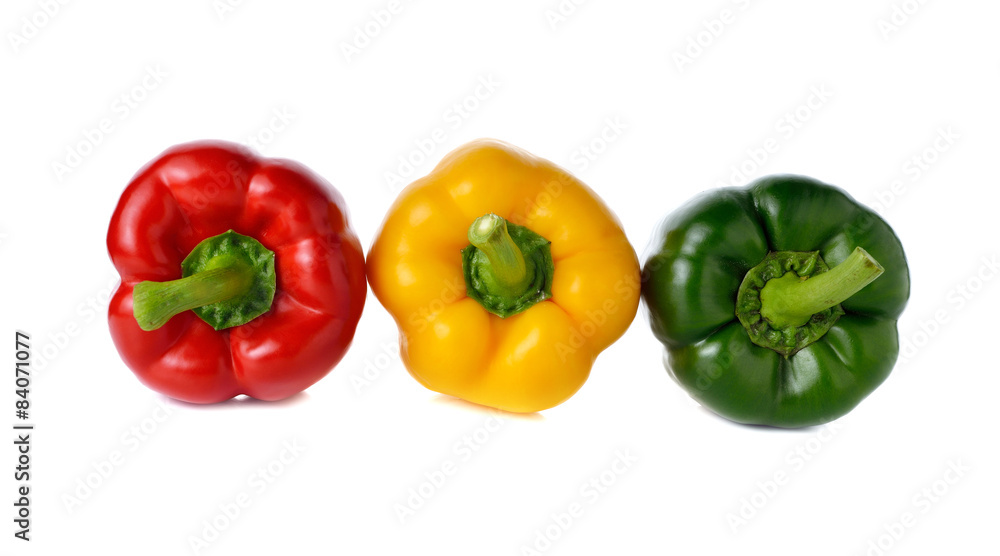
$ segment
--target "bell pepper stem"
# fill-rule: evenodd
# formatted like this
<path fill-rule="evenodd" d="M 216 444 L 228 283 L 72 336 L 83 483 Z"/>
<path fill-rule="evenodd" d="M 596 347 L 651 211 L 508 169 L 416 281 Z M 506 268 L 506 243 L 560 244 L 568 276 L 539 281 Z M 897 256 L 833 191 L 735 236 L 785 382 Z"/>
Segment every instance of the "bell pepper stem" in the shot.
<path fill-rule="evenodd" d="M 858 247 L 842 263 L 826 272 L 804 279 L 800 278 L 795 272 L 788 272 L 783 276 L 767 281 L 760 293 L 761 308 L 759 313 L 776 328 L 798 327 L 806 324 L 814 314 L 839 304 L 852 296 L 876 279 L 884 272 L 884 268 L 863 248 Z"/>
<path fill-rule="evenodd" d="M 506 220 L 494 214 L 487 214 L 478 218 L 473 222 L 468 231 L 468 238 L 471 244 L 482 251 L 489 261 L 492 273 L 497 285 L 510 292 L 517 294 L 522 292 L 528 287 L 532 277 L 529 273 L 522 253 L 509 234 Z"/>
<path fill-rule="evenodd" d="M 170 318 L 182 312 L 229 299 L 245 294 L 253 284 L 253 268 L 237 260 L 226 265 L 199 272 L 185 278 L 164 282 L 143 281 L 135 285 L 133 292 L 133 312 L 140 329 L 147 331 L 155 330 L 163 326 Z"/>

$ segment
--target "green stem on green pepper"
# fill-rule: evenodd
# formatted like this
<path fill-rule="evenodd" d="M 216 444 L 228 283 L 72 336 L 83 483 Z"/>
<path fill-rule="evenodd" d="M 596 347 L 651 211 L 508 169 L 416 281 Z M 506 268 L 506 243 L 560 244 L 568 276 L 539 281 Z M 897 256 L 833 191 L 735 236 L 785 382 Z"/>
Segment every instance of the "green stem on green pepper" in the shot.
<path fill-rule="evenodd" d="M 884 272 L 884 268 L 863 248 L 858 247 L 842 263 L 826 272 L 802 279 L 794 272 L 788 272 L 783 276 L 767 281 L 760 293 L 761 308 L 760 313 L 776 329 L 801 326 L 807 323 L 813 315 L 843 302 L 868 285 Z"/>

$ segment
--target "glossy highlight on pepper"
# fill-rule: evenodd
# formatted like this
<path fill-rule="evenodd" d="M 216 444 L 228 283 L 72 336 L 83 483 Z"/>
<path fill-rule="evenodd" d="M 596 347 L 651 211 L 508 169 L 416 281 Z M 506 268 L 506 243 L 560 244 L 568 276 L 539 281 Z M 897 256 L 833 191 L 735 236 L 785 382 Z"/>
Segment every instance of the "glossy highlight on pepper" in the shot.
<path fill-rule="evenodd" d="M 412 376 L 428 389 L 512 412 L 534 412 L 554 407 L 571 397 L 586 381 L 596 356 L 624 333 L 636 314 L 639 292 L 638 260 L 616 217 L 592 190 L 559 167 L 508 144 L 493 140 L 479 140 L 465 145 L 447 155 L 429 175 L 409 185 L 395 201 L 374 240 L 367 259 L 368 276 L 373 292 L 395 319 L 400 330 L 401 357 Z"/>
<path fill-rule="evenodd" d="M 349 226 L 344 198 L 324 180 L 297 162 L 262 158 L 243 146 L 219 141 L 204 141 L 173 146 L 140 170 L 125 189 L 112 216 L 107 238 L 108 252 L 122 279 L 109 306 L 109 325 L 115 345 L 124 362 L 146 386 L 173 398 L 194 403 L 215 403 L 243 394 L 262 400 L 279 400 L 300 392 L 325 376 L 347 351 L 363 308 L 366 291 L 363 256 L 359 241 Z"/>

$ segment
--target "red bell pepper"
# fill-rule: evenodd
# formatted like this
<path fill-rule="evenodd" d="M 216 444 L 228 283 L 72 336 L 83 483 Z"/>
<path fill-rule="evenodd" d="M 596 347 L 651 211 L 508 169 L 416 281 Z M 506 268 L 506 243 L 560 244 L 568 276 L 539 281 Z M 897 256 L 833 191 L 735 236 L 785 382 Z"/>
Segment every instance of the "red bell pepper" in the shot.
<path fill-rule="evenodd" d="M 110 223 L 107 240 L 109 254 L 122 279 L 109 307 L 110 333 L 123 360 L 146 386 L 175 399 L 198 403 L 214 403 L 242 394 L 264 400 L 278 400 L 302 391 L 326 375 L 346 352 L 361 314 L 366 294 L 363 251 L 348 223 L 344 200 L 327 182 L 300 164 L 285 160 L 260 158 L 243 146 L 221 142 L 198 142 L 172 147 L 137 173 L 122 195 Z"/>

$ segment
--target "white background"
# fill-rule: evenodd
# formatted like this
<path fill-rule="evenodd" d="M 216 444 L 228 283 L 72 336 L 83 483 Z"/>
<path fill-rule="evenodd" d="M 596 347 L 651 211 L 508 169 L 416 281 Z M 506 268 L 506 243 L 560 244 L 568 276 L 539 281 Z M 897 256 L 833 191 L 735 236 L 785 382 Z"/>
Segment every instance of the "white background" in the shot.
<path fill-rule="evenodd" d="M 994 406 L 1000 382 L 995 354 L 1000 281 L 986 261 L 997 259 L 997 102 L 1000 97 L 999 5 L 985 1 L 853 0 L 831 3 L 767 0 L 664 3 L 608 0 L 487 3 L 402 0 L 388 24 L 370 23 L 389 1 L 342 3 L 248 1 L 232 6 L 210 0 L 147 3 L 16 0 L 2 4 L 2 94 L 0 252 L 4 262 L 2 334 L 32 333 L 37 366 L 32 393 L 32 542 L 13 540 L 13 434 L 0 454 L 0 553 L 191 554 L 191 538 L 212 540 L 202 554 L 523 554 L 529 548 L 541 554 L 970 554 L 995 550 L 1000 488 Z M 446 136 L 405 181 L 426 174 L 446 152 L 475 137 L 498 137 L 562 165 L 593 187 L 617 213 L 640 255 L 659 220 L 697 192 L 728 183 L 734 167 L 745 166 L 750 178 L 777 172 L 803 173 L 840 186 L 880 211 L 900 236 L 909 257 L 913 295 L 898 327 L 905 354 L 885 384 L 834 427 L 789 431 L 733 425 L 700 408 L 668 377 L 642 311 L 623 338 L 599 357 L 589 381 L 573 399 L 540 415 L 491 421 L 490 414 L 423 389 L 399 363 L 394 322 L 371 295 L 349 355 L 323 381 L 286 403 L 238 400 L 205 408 L 172 402 L 143 387 L 119 360 L 106 328 L 106 299 L 117 277 L 104 248 L 107 223 L 120 193 L 136 170 L 171 144 L 208 137 L 249 142 L 265 155 L 299 159 L 329 180 L 348 200 L 355 230 L 367 248 L 398 188 L 386 179 L 437 127 Z M 396 509 L 448 462 L 457 469 L 404 521 Z M 13 375 L 0 383 L 8 401 L 0 422 L 14 423 Z M 248 503 L 233 520 L 224 515 L 238 499 Z M 612 473 L 619 451 L 634 461 Z M 374 380 L 359 390 L 353 381 L 366 371 Z M 262 484 L 259 469 L 270 466 L 276 477 Z M 764 159 L 759 150 L 769 138 L 777 148 Z M 568 523 L 563 515 L 575 503 L 582 510 Z M 111 130 L 89 141 L 104 118 Z M 589 159 L 579 150 L 590 145 L 603 152 Z M 472 107 L 456 118 L 455 103 Z M 359 37 L 366 24 L 377 36 Z"/>

